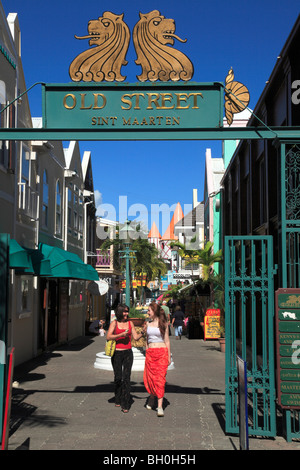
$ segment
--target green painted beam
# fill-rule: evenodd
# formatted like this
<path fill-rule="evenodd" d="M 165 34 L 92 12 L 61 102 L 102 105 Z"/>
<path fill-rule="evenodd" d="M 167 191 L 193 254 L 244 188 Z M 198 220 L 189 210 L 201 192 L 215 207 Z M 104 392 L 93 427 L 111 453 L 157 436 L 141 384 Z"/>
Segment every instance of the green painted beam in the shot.
<path fill-rule="evenodd" d="M 255 140 L 260 139 L 283 140 L 296 140 L 300 139 L 300 126 L 294 127 L 276 127 L 268 128 L 264 127 L 222 128 L 205 128 L 197 131 L 187 129 L 181 130 L 177 129 L 163 130 L 152 128 L 147 130 L 128 127 L 126 129 L 117 131 L 112 128 L 101 126 L 101 129 L 47 129 L 43 128 L 33 129 L 32 128 L 8 129 L 0 128 L 0 140 L 27 141 L 33 140 L 40 141 L 66 141 L 70 140 L 85 141 L 117 140 L 121 141 L 158 140 L 230 140 L 244 140 L 248 139 Z"/>

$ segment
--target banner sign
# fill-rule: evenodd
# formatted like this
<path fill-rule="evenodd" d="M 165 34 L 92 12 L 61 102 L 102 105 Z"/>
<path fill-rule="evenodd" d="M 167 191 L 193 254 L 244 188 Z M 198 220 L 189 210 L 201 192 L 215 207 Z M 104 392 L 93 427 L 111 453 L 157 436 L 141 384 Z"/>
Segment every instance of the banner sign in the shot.
<path fill-rule="evenodd" d="M 277 371 L 278 393 L 278 402 L 282 409 L 300 409 L 300 289 L 280 289 L 276 291 L 276 312 L 277 354 Z"/>
<path fill-rule="evenodd" d="M 204 318 L 204 339 L 216 339 L 220 337 L 220 310 L 218 309 L 208 309 Z"/>
<path fill-rule="evenodd" d="M 168 131 L 172 132 L 185 131 L 196 131 L 202 128 L 220 128 L 223 124 L 223 110 L 224 88 L 223 84 L 219 82 L 209 83 L 141 83 L 133 84 L 107 83 L 99 84 L 91 83 L 69 84 L 43 84 L 43 126 L 47 129 L 85 129 L 101 131 L 111 133 L 124 131 L 124 140 L 127 134 L 137 133 L 140 131 L 149 132 L 149 139 L 155 139 L 155 131 Z"/>

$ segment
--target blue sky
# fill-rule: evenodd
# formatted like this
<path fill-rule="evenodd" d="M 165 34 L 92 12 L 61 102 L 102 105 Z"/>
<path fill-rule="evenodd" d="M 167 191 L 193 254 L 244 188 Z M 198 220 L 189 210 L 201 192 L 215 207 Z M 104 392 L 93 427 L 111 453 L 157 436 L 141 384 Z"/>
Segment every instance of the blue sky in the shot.
<path fill-rule="evenodd" d="M 77 41 L 73 35 L 86 35 L 88 20 L 99 18 L 106 10 L 118 14 L 124 13 L 124 19 L 131 32 L 139 17 L 139 12 L 146 13 L 156 9 L 167 18 L 175 19 L 177 34 L 188 41 L 184 44 L 176 42 L 174 46 L 185 54 L 194 65 L 193 81 L 200 82 L 224 81 L 229 69 L 233 67 L 236 80 L 245 84 L 250 92 L 249 108 L 253 109 L 271 73 L 277 58 L 299 14 L 299 0 L 238 0 L 213 0 L 206 2 L 195 0 L 180 1 L 176 0 L 137 1 L 61 0 L 44 1 L 38 0 L 1 0 L 6 14 L 10 12 L 18 13 L 22 36 L 22 59 L 27 87 L 38 81 L 49 83 L 71 83 L 68 71 L 70 63 L 82 51 L 88 48 L 88 40 Z M 221 157 L 221 142 L 191 141 L 143 142 L 80 142 L 81 151 L 91 150 L 93 167 L 94 187 L 101 194 L 102 202 L 115 207 L 118 219 L 119 196 L 126 196 L 128 209 L 135 204 L 143 204 L 148 208 L 150 226 L 151 205 L 155 204 L 171 206 L 179 202 L 183 208 L 191 208 L 193 188 L 198 188 L 198 200 L 203 200 L 205 149 L 212 148 L 213 157 Z M 127 77 L 125 82 L 136 83 L 141 68 L 135 64 L 136 54 L 131 40 L 126 58 L 129 64 L 122 71 Z M 33 118 L 42 115 L 41 88 L 37 87 L 28 93 Z M 159 226 L 162 232 L 166 228 Z"/>

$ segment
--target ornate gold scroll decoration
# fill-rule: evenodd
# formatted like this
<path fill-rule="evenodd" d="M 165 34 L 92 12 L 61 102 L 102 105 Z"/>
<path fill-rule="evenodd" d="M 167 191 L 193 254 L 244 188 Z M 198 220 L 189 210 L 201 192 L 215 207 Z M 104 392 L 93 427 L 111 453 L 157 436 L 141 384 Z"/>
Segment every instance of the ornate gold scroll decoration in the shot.
<path fill-rule="evenodd" d="M 146 14 L 140 13 L 140 19 L 133 29 L 133 41 L 137 56 L 136 64 L 142 66 L 142 73 L 137 77 L 139 81 L 143 82 L 147 80 L 152 81 L 175 81 L 182 80 L 187 81 L 191 79 L 194 71 L 193 66 L 189 59 L 182 53 L 175 49 L 170 48 L 168 45 L 174 45 L 175 38 L 181 42 L 187 42 L 175 35 L 175 23 L 173 19 L 167 19 L 163 16 L 161 16 L 159 11 L 154 10 Z"/>
<path fill-rule="evenodd" d="M 242 111 L 248 106 L 250 99 L 250 95 L 248 90 L 245 85 L 241 83 L 234 80 L 234 73 L 231 67 L 225 80 L 225 114 L 227 122 L 230 127 L 233 121 L 233 115 Z"/>
<path fill-rule="evenodd" d="M 79 37 L 75 36 L 76 39 L 89 39 L 89 45 L 94 46 L 78 55 L 72 62 L 69 68 L 69 74 L 72 80 L 77 82 L 82 81 L 88 82 L 93 81 L 97 82 L 106 81 L 124 81 L 126 77 L 122 76 L 120 70 L 122 66 L 128 63 L 125 59 L 129 44 L 130 38 L 130 32 L 128 27 L 123 20 L 123 15 L 116 15 L 110 12 L 104 12 L 102 17 L 100 17 L 96 20 L 89 21 L 88 26 L 88 35 Z"/>

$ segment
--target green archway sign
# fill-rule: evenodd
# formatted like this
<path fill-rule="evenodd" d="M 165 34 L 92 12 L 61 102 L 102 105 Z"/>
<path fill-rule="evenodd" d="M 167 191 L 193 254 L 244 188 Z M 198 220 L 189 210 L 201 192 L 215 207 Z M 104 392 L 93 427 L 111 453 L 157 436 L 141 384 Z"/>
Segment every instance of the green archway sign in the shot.
<path fill-rule="evenodd" d="M 86 130 L 90 133 L 94 131 L 101 134 L 103 139 L 145 139 L 168 138 L 172 139 L 177 132 L 184 138 L 184 133 L 189 138 L 195 138 L 199 130 L 207 128 L 221 128 L 223 118 L 223 87 L 221 83 L 209 83 L 205 84 L 195 83 L 184 84 L 180 83 L 140 83 L 134 84 L 113 84 L 43 85 L 43 121 L 46 129 L 71 129 Z"/>

